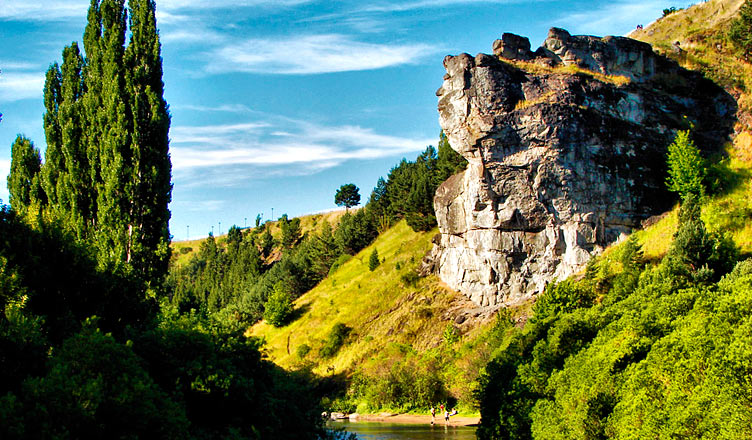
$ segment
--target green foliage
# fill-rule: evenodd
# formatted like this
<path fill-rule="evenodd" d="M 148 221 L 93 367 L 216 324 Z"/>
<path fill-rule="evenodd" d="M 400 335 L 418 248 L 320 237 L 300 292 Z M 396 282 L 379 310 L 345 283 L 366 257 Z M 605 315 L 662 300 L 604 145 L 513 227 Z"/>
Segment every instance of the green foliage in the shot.
<path fill-rule="evenodd" d="M 380 262 L 378 252 L 376 248 L 375 247 L 369 258 L 369 262 L 368 266 L 370 271 L 374 271 L 380 264 Z"/>
<path fill-rule="evenodd" d="M 287 249 L 291 249 L 301 238 L 300 218 L 295 218 L 289 221 L 286 213 L 279 219 L 279 223 L 282 234 L 281 245 Z"/>
<path fill-rule="evenodd" d="M 533 309 L 533 315 L 530 319 L 534 322 L 541 322 L 559 315 L 570 312 L 579 308 L 588 307 L 592 305 L 595 297 L 591 290 L 571 280 L 568 279 L 560 282 L 554 282 L 546 286 L 545 290 L 541 297 L 535 302 Z"/>
<path fill-rule="evenodd" d="M 170 255 L 168 222 L 170 217 L 168 206 L 171 199 L 171 166 L 168 151 L 170 119 L 163 94 L 161 48 L 156 23 L 154 1 L 130 0 L 127 14 L 123 0 L 92 1 L 84 35 L 85 59 L 75 42 L 63 50 L 63 65 L 52 64 L 47 71 L 44 92 L 44 126 L 47 143 L 44 165 L 33 164 L 29 151 L 17 154 L 11 201 L 20 212 L 31 204 L 37 206 L 45 220 L 51 220 L 81 241 L 93 240 L 100 268 L 114 267 L 135 273 L 147 287 L 156 288 L 165 276 Z M 131 35 L 126 45 L 126 35 Z"/>
<path fill-rule="evenodd" d="M 296 352 L 296 356 L 300 359 L 304 359 L 308 354 L 311 350 L 311 347 L 307 344 L 302 344 L 297 347 Z"/>
<path fill-rule="evenodd" d="M 355 184 L 349 183 L 341 186 L 336 192 L 334 201 L 336 205 L 340 206 L 344 206 L 348 209 L 359 204 L 360 202 L 360 197 L 359 190 Z"/>
<path fill-rule="evenodd" d="M 707 231 L 704 223 L 700 218 L 700 207 L 694 195 L 689 195 L 684 201 L 680 209 L 679 218 L 679 228 L 674 236 L 674 240 L 665 259 L 665 264 L 672 275 L 680 282 L 703 283 L 717 280 L 724 274 L 731 270 L 738 256 L 738 251 L 730 238 L 716 233 L 712 234 Z"/>
<path fill-rule="evenodd" d="M 752 51 L 752 2 L 746 0 L 740 8 L 738 17 L 732 21 L 728 31 L 728 36 L 730 40 L 738 49 L 742 51 L 745 57 L 748 57 Z"/>
<path fill-rule="evenodd" d="M 420 278 L 417 272 L 413 270 L 410 270 L 402 274 L 400 278 L 403 283 L 407 286 L 412 287 L 416 286 Z"/>
<path fill-rule="evenodd" d="M 272 325 L 276 327 L 280 327 L 284 325 L 291 314 L 293 309 L 292 301 L 289 294 L 286 290 L 284 285 L 280 282 L 275 285 L 274 290 L 267 300 L 264 306 L 264 319 Z"/>
<path fill-rule="evenodd" d="M 7 186 L 10 196 L 10 202 L 16 211 L 24 215 L 34 204 L 38 205 L 44 201 L 40 180 L 41 162 L 40 152 L 29 139 L 19 135 L 14 142 L 11 149 L 11 167 L 10 172 L 7 178 Z"/>
<path fill-rule="evenodd" d="M 613 438 L 733 438 L 747 435 L 749 419 L 738 396 L 747 392 L 748 348 L 741 349 L 743 337 L 752 309 L 744 302 L 749 295 L 752 263 L 743 262 L 717 282 L 737 257 L 732 245 L 705 230 L 694 194 L 689 194 L 683 202 L 679 227 L 670 252 L 658 266 L 645 266 L 637 240 L 631 239 L 616 248 L 610 256 L 589 265 L 584 278 L 550 285 L 534 307 L 534 315 L 523 328 L 514 330 L 509 337 L 501 341 L 482 378 L 479 393 L 482 421 L 477 433 L 480 439 L 500 438 L 539 439 L 575 438 L 590 439 Z"/>
<path fill-rule="evenodd" d="M 332 328 L 318 354 L 323 358 L 330 358 L 334 356 L 344 344 L 347 337 L 352 330 L 351 328 L 342 323 L 336 323 Z"/>
<path fill-rule="evenodd" d="M 673 7 L 663 9 L 662 13 L 662 17 L 665 17 L 673 13 L 678 12 L 676 11 L 680 9 L 676 9 L 678 8 L 671 6 Z"/>
<path fill-rule="evenodd" d="M 405 349 L 404 353 L 396 360 L 387 365 L 380 368 L 371 369 L 357 373 L 353 379 L 349 392 L 349 396 L 352 401 L 367 401 L 371 410 L 387 408 L 400 411 L 409 411 L 417 409 L 425 409 L 437 403 L 449 400 L 449 393 L 444 384 L 442 369 L 442 361 L 440 352 L 433 350 L 422 356 L 410 349 Z"/>
<path fill-rule="evenodd" d="M 678 193 L 683 200 L 690 194 L 700 198 L 705 194 L 704 181 L 706 170 L 703 159 L 699 151 L 692 141 L 688 130 L 683 131 L 679 131 L 673 143 L 669 145 L 667 159 L 668 171 L 667 186 L 670 191 Z"/>
<path fill-rule="evenodd" d="M 443 340 L 446 345 L 451 346 L 460 340 L 460 335 L 458 329 L 454 325 L 450 323 L 445 328 L 443 334 Z"/>

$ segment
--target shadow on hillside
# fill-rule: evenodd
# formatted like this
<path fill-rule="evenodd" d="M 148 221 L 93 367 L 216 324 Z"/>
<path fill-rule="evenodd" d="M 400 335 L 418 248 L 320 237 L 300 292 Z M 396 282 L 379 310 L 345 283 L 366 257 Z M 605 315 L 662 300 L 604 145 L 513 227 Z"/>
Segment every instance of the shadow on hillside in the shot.
<path fill-rule="evenodd" d="M 301 307 L 296 307 L 289 316 L 288 319 L 288 324 L 293 322 L 297 320 L 307 313 L 310 309 L 310 304 L 307 303 L 300 306 Z"/>

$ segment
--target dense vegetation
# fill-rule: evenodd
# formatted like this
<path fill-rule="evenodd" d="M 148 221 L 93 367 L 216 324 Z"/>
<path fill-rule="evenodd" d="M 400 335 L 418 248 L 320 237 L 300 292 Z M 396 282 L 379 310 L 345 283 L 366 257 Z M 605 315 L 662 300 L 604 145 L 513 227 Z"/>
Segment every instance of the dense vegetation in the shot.
<path fill-rule="evenodd" d="M 749 394 L 749 360 L 752 354 L 745 340 L 752 312 L 752 260 L 737 261 L 739 253 L 727 236 L 709 232 L 701 219 L 697 196 L 691 193 L 684 198 L 679 214 L 679 225 L 668 253 L 657 264 L 646 264 L 635 236 L 606 256 L 591 262 L 583 279 L 551 284 L 534 306 L 533 314 L 524 327 L 506 333 L 481 380 L 480 400 L 482 417 L 479 438 L 542 439 L 570 438 L 587 439 L 612 438 L 741 438 L 749 436 L 750 416 L 744 396 Z"/>
<path fill-rule="evenodd" d="M 272 318 L 277 325 L 283 325 L 291 315 L 285 303 L 293 300 L 312 288 L 348 259 L 370 244 L 382 232 L 404 217 L 413 230 L 429 230 L 437 226 L 433 210 L 433 196 L 439 184 L 453 174 L 462 170 L 467 162 L 448 145 L 446 138 L 442 133 L 438 151 L 431 145 L 412 162 L 404 159 L 391 170 L 387 178 L 379 180 L 364 208 L 344 214 L 334 229 L 327 221 L 314 225 L 314 229 L 302 234 L 299 219 L 289 219 L 285 213 L 278 221 L 279 234 L 274 238 L 270 222 L 245 231 L 233 226 L 221 244 L 212 236 L 201 243 L 199 250 L 186 264 L 172 267 L 168 281 L 172 292 L 171 302 L 182 312 L 193 310 L 205 317 L 235 327 L 251 324 L 264 317 Z M 359 199 L 357 187 L 347 183 L 339 189 L 335 198 L 345 206 L 352 207 Z M 378 265 L 378 253 L 372 263 L 374 270 Z M 275 309 L 274 313 L 264 312 L 271 307 Z"/>
<path fill-rule="evenodd" d="M 123 0 L 92 0 L 84 40 L 87 58 L 83 58 L 75 42 L 64 50 L 62 68 L 54 64 L 47 73 L 44 120 L 47 145 L 44 163 L 31 141 L 19 136 L 13 146 L 11 172 L 8 181 L 12 209 L 0 202 L 0 438 L 314 438 L 326 436 L 308 377 L 283 371 L 262 358 L 259 341 L 244 336 L 240 330 L 214 324 L 195 312 L 182 313 L 167 300 L 164 283 L 169 257 L 168 204 L 171 192 L 168 141 L 169 117 L 163 95 L 160 47 L 153 0 L 129 0 L 127 11 Z"/>

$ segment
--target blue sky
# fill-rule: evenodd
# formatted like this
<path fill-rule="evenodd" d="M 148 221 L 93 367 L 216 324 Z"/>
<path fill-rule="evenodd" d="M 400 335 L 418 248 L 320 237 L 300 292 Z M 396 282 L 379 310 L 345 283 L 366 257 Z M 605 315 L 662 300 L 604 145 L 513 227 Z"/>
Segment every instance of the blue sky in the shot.
<path fill-rule="evenodd" d="M 663 8 L 684 5 L 661 0 L 629 1 L 403 0 L 362 1 L 270 0 L 157 0 L 158 20 L 163 47 L 165 94 L 172 113 L 171 144 L 174 183 L 171 228 L 175 240 L 203 236 L 211 230 L 225 232 L 231 224 L 250 225 L 261 212 L 265 220 L 286 213 L 292 216 L 332 209 L 335 190 L 342 184 L 351 182 L 360 187 L 364 202 L 379 176 L 384 176 L 403 156 L 412 159 L 429 144 L 436 145 L 439 131 L 435 94 L 444 73 L 441 61 L 446 54 L 490 52 L 492 41 L 508 31 L 529 37 L 534 48 L 541 44 L 551 26 L 563 27 L 574 34 L 622 35 L 659 17 Z M 10 147 L 17 133 L 25 133 L 44 151 L 42 88 L 44 73 L 51 62 L 60 62 L 63 46 L 82 39 L 88 0 L 0 0 L 0 110 L 4 115 L 0 128 L 0 196 L 7 203 L 5 180 L 9 168 Z"/>

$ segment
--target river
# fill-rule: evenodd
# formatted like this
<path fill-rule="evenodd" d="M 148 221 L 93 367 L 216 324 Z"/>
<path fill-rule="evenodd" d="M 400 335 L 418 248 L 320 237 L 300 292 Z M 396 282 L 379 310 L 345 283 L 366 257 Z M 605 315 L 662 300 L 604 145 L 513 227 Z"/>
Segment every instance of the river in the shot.
<path fill-rule="evenodd" d="M 445 426 L 438 424 L 433 426 L 425 424 L 401 424 L 378 422 L 352 422 L 344 421 L 342 422 L 333 422 L 328 425 L 334 428 L 343 428 L 348 432 L 355 433 L 359 440 L 436 440 L 440 439 L 463 440 L 474 440 L 476 428 L 467 426 Z"/>

